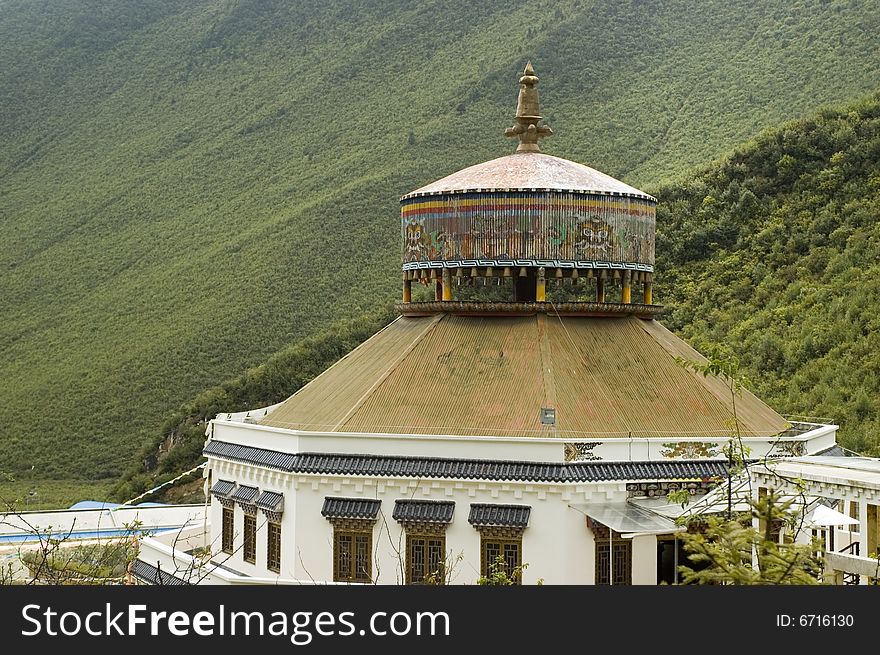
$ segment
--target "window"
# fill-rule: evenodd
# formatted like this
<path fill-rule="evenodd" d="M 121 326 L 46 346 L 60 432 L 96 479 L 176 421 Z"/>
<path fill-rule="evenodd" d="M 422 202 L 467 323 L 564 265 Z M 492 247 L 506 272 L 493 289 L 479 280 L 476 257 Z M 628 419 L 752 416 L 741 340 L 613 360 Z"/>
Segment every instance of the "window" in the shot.
<path fill-rule="evenodd" d="M 334 534 L 334 581 L 343 582 L 368 582 L 372 581 L 371 570 L 372 532 L 361 532 L 341 531 L 337 530 Z"/>
<path fill-rule="evenodd" d="M 515 580 L 517 584 L 521 583 L 521 560 L 522 542 L 521 538 L 511 539 L 498 538 L 483 536 L 481 540 L 482 557 L 481 562 L 481 576 L 488 577 L 498 567 L 498 557 L 502 557 L 504 561 L 503 569 L 506 574 Z"/>
<path fill-rule="evenodd" d="M 270 571 L 280 572 L 281 566 L 281 524 L 274 522 L 268 522 L 268 529 L 267 567 Z"/>
<path fill-rule="evenodd" d="M 244 520 L 244 534 L 243 559 L 247 562 L 254 564 L 256 563 L 256 517 L 245 513 Z"/>
<path fill-rule="evenodd" d="M 442 585 L 445 581 L 445 536 L 407 534 L 407 584 L 435 584 Z"/>
<path fill-rule="evenodd" d="M 631 541 L 613 541 L 610 549 L 608 541 L 596 541 L 596 562 L 595 585 L 611 585 L 610 575 L 613 568 L 613 585 L 632 585 L 632 568 Z M 613 557 L 608 557 L 611 552 Z"/>
<path fill-rule="evenodd" d="M 222 508 L 222 550 L 224 553 L 231 554 L 233 553 L 234 530 L 234 508 Z"/>
<path fill-rule="evenodd" d="M 849 506 L 849 516 L 853 519 L 860 521 L 859 505 L 859 501 L 850 501 Z M 858 523 L 850 526 L 849 531 L 852 533 L 859 533 L 860 529 L 860 525 Z"/>

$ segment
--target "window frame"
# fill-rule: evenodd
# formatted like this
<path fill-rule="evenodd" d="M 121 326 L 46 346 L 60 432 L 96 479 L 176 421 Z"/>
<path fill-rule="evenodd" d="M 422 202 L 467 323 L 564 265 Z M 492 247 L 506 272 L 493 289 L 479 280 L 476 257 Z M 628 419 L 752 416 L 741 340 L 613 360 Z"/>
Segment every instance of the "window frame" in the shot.
<path fill-rule="evenodd" d="M 244 514 L 243 537 L 243 560 L 248 563 L 256 564 L 257 553 L 256 538 L 256 516 L 246 513 Z"/>
<path fill-rule="evenodd" d="M 416 531 L 412 532 L 407 531 L 406 536 L 406 584 L 411 585 L 428 584 L 445 585 L 445 567 L 446 539 L 445 534 L 430 534 Z M 414 555 L 420 550 L 425 573 L 420 580 L 414 579 Z M 435 547 L 438 552 L 436 571 L 431 571 L 431 542 L 438 542 Z M 437 574 L 432 583 L 425 582 L 425 576 Z M 426 543 L 420 544 L 413 543 L 421 539 Z"/>
<path fill-rule="evenodd" d="M 363 530 L 334 528 L 333 545 L 333 582 L 360 583 L 372 583 L 372 560 L 373 534 L 372 530 Z M 357 566 L 359 557 L 358 552 L 358 542 L 362 543 L 366 539 L 366 570 L 358 571 Z M 348 555 L 348 565 L 344 567 L 345 563 L 343 559 L 344 552 L 340 543 L 347 538 L 351 539 Z M 344 573 L 343 569 L 348 569 Z"/>
<path fill-rule="evenodd" d="M 221 548 L 222 552 L 230 555 L 234 553 L 234 538 L 235 534 L 234 529 L 234 506 L 232 507 L 222 507 L 221 522 Z"/>
<path fill-rule="evenodd" d="M 507 566 L 518 572 L 513 576 L 509 576 L 517 586 L 522 584 L 522 536 L 512 537 L 501 537 L 481 534 L 480 551 L 481 577 L 488 577 L 489 571 L 489 546 L 497 544 L 499 547 L 499 554 L 505 557 L 505 561 Z M 516 545 L 516 562 L 511 568 L 511 562 L 505 555 L 505 546 Z"/>
<path fill-rule="evenodd" d="M 278 573 L 281 571 L 281 541 L 282 537 L 281 532 L 281 522 L 267 521 L 267 535 L 266 566 L 268 570 Z"/>
<path fill-rule="evenodd" d="M 608 539 L 596 539 L 595 544 L 595 560 L 594 583 L 596 585 L 608 586 L 613 584 L 619 586 L 632 586 L 633 563 L 632 556 L 632 540 L 618 539 L 611 540 L 611 548 L 609 552 L 609 543 Z M 600 549 L 610 553 L 610 557 L 614 556 L 615 551 L 619 551 L 622 549 L 625 553 L 626 566 L 624 569 L 626 573 L 622 582 L 614 581 L 610 580 L 610 569 L 608 578 L 600 575 L 601 560 L 600 557 Z M 613 566 L 614 575 L 618 575 L 620 568 L 619 566 Z"/>

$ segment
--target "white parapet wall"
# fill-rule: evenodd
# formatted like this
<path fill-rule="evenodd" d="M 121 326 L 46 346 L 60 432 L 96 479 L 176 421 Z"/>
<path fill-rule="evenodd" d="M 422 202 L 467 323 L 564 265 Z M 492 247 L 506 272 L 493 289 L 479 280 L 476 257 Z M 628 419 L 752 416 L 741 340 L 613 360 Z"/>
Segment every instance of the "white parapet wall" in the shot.
<path fill-rule="evenodd" d="M 0 547 L 36 541 L 47 536 L 67 540 L 83 540 L 122 536 L 134 530 L 147 533 L 181 528 L 188 525 L 204 524 L 206 505 L 189 505 L 110 506 L 87 509 L 77 509 L 25 512 L 7 512 L 0 515 Z"/>

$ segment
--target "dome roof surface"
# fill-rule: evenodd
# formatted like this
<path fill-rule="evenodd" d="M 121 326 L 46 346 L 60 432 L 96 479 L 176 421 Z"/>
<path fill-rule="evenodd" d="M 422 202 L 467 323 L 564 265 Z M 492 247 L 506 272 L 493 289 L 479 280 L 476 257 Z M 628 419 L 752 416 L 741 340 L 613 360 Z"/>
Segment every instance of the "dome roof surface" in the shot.
<path fill-rule="evenodd" d="M 678 364 L 677 358 L 705 362 L 697 352 L 657 322 L 633 317 L 608 318 L 570 317 L 539 313 L 527 316 L 460 316 L 449 313 L 397 319 L 308 383 L 257 423 L 265 426 L 323 432 L 538 437 L 553 436 L 540 421 L 542 407 L 555 407 L 558 437 L 609 439 L 652 436 L 671 442 L 683 437 L 728 438 L 735 407 L 724 381 Z M 741 435 L 767 437 L 787 429 L 791 424 L 744 388 L 734 402 Z"/>
<path fill-rule="evenodd" d="M 525 190 L 550 190 L 634 197 L 656 202 L 655 198 L 602 172 L 573 161 L 537 152 L 518 152 L 465 168 L 407 194 L 402 199 L 428 195 L 439 195 L 456 193 Z"/>

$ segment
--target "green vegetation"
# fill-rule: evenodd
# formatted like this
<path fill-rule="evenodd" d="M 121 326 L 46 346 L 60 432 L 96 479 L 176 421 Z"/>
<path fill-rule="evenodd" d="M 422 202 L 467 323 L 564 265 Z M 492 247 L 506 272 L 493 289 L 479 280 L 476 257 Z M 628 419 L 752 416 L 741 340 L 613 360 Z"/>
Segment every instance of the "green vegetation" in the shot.
<path fill-rule="evenodd" d="M 524 563 L 515 567 L 510 568 L 503 555 L 498 555 L 492 563 L 488 565 L 488 569 L 485 576 L 480 576 L 477 581 L 477 585 L 486 586 L 511 586 L 521 584 L 522 573 L 524 569 L 528 568 L 528 563 Z"/>
<path fill-rule="evenodd" d="M 21 561 L 28 569 L 34 581 L 41 584 L 121 584 L 126 576 L 128 566 L 138 555 L 138 542 L 134 536 L 138 533 L 133 531 L 132 537 L 78 545 L 65 544 L 63 540 L 46 540 L 41 548 L 22 550 Z"/>
<path fill-rule="evenodd" d="M 93 480 L 73 479 L 54 480 L 30 476 L 29 472 L 16 477 L 9 475 L 0 478 L 0 512 L 9 509 L 20 511 L 27 511 L 66 508 L 81 500 L 110 500 L 110 492 L 118 482 L 118 478 Z"/>
<path fill-rule="evenodd" d="M 134 464 L 133 453 L 154 448 L 165 417 L 202 390 L 233 377 L 296 341 L 392 301 L 399 293 L 397 196 L 461 167 L 513 151 L 501 134 L 514 112 L 517 73 L 529 57 L 537 66 L 547 121 L 557 132 L 544 151 L 575 159 L 636 184 L 658 185 L 716 157 L 769 125 L 869 92 L 876 83 L 880 58 L 872 4 L 866 0 L 591 2 L 584 0 L 478 3 L 457 1 L 292 3 L 277 1 L 40 2 L 0 0 L 0 278 L 0 371 L 0 472 L 51 479 L 115 477 Z M 830 367 L 785 372 L 768 397 L 799 411 L 817 406 L 812 395 L 820 382 L 833 394 L 850 395 L 858 385 L 813 378 Z M 690 337 L 748 339 L 734 317 L 709 331 L 701 321 L 712 317 L 682 302 L 670 320 Z M 703 270 L 676 251 L 667 257 L 666 298 L 671 306 L 699 284 Z M 829 354 L 823 324 L 797 357 L 821 359 Z M 771 297 L 779 284 L 807 303 L 811 290 L 768 277 L 761 298 Z M 877 416 L 874 397 L 840 400 L 863 416 Z M 773 332 L 754 324 L 756 339 L 767 337 L 767 361 L 786 359 L 774 349 Z M 793 167 L 782 161 L 780 185 L 799 170 L 801 155 L 793 152 Z M 867 267 L 852 279 L 841 274 L 834 292 L 867 278 Z M 844 244 L 831 245 L 852 258 L 872 245 Z M 838 322 L 845 331 L 858 331 L 860 314 Z M 180 465 L 198 450 L 187 436 Z M 868 305 L 867 287 L 849 302 Z M 775 337 L 794 344 L 801 337 L 787 332 Z M 689 207 L 686 191 L 670 199 Z"/>
<path fill-rule="evenodd" d="M 389 308 L 382 312 L 366 315 L 357 320 L 340 322 L 319 334 L 306 338 L 274 355 L 263 364 L 238 377 L 205 391 L 179 409 L 166 420 L 162 429 L 140 455 L 139 464 L 130 470 L 112 492 L 116 501 L 125 502 L 193 467 L 201 461 L 207 422 L 220 413 L 242 411 L 263 407 L 282 401 L 392 320 L 396 314 Z M 171 500 L 167 495 L 170 490 L 166 488 L 138 500 Z"/>
<path fill-rule="evenodd" d="M 681 582 L 687 584 L 777 585 L 781 584 L 810 585 L 819 584 L 822 565 L 816 554 L 822 549 L 817 539 L 807 543 L 778 543 L 778 530 L 784 527 L 796 534 L 803 526 L 803 513 L 794 509 L 793 500 L 783 500 L 773 492 L 756 501 L 750 501 L 751 512 L 735 518 L 723 518 L 717 515 L 702 517 L 700 530 L 680 533 L 690 564 L 680 565 Z M 752 526 L 752 518 L 758 519 L 761 530 Z"/>
<path fill-rule="evenodd" d="M 736 353 L 752 390 L 779 411 L 792 414 L 809 413 L 841 423 L 839 442 L 864 454 L 880 455 L 880 318 L 878 314 L 880 284 L 880 94 L 876 94 L 844 110 L 825 110 L 810 118 L 792 122 L 765 133 L 688 181 L 659 189 L 658 236 L 659 301 L 669 307 L 662 322 L 698 347 L 721 342 Z"/>

